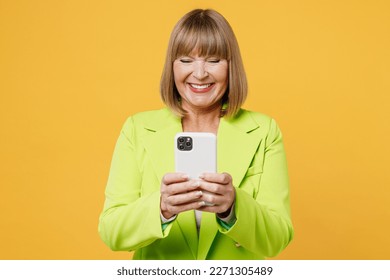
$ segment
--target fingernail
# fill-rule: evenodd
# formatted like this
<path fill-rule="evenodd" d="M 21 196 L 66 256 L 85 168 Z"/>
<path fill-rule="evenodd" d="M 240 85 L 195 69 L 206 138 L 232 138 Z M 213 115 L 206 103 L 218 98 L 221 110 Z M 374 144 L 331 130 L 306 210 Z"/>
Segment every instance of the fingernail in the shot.
<path fill-rule="evenodd" d="M 199 204 L 199 206 L 205 206 L 206 203 L 204 201 L 200 201 Z"/>
<path fill-rule="evenodd" d="M 189 178 L 187 174 L 183 174 L 181 177 L 181 178 L 186 179 L 188 179 Z"/>
<path fill-rule="evenodd" d="M 202 191 L 198 191 L 197 194 L 198 198 L 199 197 L 203 195 Z"/>
<path fill-rule="evenodd" d="M 200 174 L 199 177 L 200 179 L 204 179 L 204 174 Z"/>

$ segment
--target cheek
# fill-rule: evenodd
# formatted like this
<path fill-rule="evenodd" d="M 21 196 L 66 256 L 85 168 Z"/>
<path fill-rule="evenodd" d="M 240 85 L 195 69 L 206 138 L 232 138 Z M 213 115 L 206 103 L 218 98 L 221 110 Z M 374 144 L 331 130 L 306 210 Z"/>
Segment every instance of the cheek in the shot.
<path fill-rule="evenodd" d="M 182 71 L 178 71 L 174 72 L 174 81 L 175 83 L 177 88 L 178 88 L 182 87 L 181 88 L 185 86 L 185 83 L 187 75 Z"/>
<path fill-rule="evenodd" d="M 219 69 L 216 76 L 219 82 L 223 83 L 224 85 L 226 84 L 227 86 L 228 82 L 228 70 L 227 66 L 223 66 L 225 67 L 221 67 L 221 69 Z"/>
<path fill-rule="evenodd" d="M 221 75 L 219 78 L 219 80 L 223 87 L 227 87 L 229 83 L 229 80 L 227 72 L 225 75 Z"/>
<path fill-rule="evenodd" d="M 179 94 L 182 96 L 185 91 L 185 76 L 181 68 L 179 67 L 174 67 L 173 71 L 173 75 L 175 86 Z"/>
<path fill-rule="evenodd" d="M 178 87 L 178 89 L 183 86 L 183 82 L 179 75 L 175 74 L 174 75 L 174 82 L 176 86 L 177 89 Z"/>
<path fill-rule="evenodd" d="M 181 74 L 182 71 L 181 71 L 180 67 L 175 64 L 173 66 L 173 74 L 175 82 L 178 81 L 179 81 Z"/>
<path fill-rule="evenodd" d="M 174 81 L 176 85 L 177 87 L 179 82 L 178 76 L 174 74 Z"/>

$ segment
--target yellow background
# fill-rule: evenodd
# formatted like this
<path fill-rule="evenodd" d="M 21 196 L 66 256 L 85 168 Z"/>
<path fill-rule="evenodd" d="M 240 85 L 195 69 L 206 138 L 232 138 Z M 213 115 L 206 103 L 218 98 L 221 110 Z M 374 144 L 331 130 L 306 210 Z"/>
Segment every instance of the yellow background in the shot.
<path fill-rule="evenodd" d="M 388 0 L 359 1 L 355 0 L 207 1 L 94 1 L 78 0 L 60 1 L 44 0 L 38 1 L 0 0 L 0 259 L 128 259 L 129 252 L 111 252 L 100 239 L 97 232 L 98 216 L 103 206 L 105 185 L 114 146 L 121 127 L 127 116 L 138 112 L 162 107 L 158 92 L 160 76 L 170 31 L 179 18 L 193 8 L 213 8 L 221 12 L 232 25 L 239 41 L 250 85 L 250 95 L 244 107 L 271 115 L 277 120 L 284 134 L 291 179 L 291 198 L 295 237 L 292 243 L 278 258 L 283 259 L 390 259 L 390 172 L 389 168 L 390 144 L 390 4 Z"/>

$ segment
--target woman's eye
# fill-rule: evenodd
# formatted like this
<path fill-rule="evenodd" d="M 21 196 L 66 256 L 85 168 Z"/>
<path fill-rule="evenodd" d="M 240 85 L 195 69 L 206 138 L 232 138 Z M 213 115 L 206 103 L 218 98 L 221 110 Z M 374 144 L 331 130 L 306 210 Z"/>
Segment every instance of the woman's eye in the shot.
<path fill-rule="evenodd" d="M 180 59 L 180 62 L 185 63 L 191 63 L 191 60 L 187 59 Z"/>
<path fill-rule="evenodd" d="M 220 59 L 209 59 L 208 62 L 213 63 L 219 63 L 220 61 Z"/>

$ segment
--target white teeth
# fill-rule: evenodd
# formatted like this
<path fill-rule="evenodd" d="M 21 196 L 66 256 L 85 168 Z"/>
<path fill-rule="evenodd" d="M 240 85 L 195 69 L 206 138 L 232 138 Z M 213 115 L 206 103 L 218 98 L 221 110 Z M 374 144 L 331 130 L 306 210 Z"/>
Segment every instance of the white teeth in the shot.
<path fill-rule="evenodd" d="M 198 89 L 203 89 L 207 88 L 211 86 L 211 84 L 198 85 L 196 84 L 191 84 L 190 83 L 191 87 Z"/>

